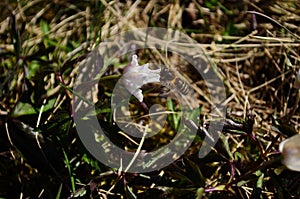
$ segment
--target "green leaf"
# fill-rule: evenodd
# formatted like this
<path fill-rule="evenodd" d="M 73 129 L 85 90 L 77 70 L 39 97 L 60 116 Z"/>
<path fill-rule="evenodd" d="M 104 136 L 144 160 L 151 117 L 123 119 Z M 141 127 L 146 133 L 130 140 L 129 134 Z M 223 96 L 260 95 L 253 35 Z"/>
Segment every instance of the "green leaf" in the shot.
<path fill-rule="evenodd" d="M 28 103 L 19 102 L 15 107 L 12 113 L 13 118 L 14 117 L 18 117 L 24 115 L 30 115 L 39 113 L 41 107 L 36 109 L 30 104 Z M 53 108 L 54 104 L 56 100 L 57 99 L 52 99 L 48 101 L 47 102 L 43 108 L 43 112 L 45 112 Z"/>
<path fill-rule="evenodd" d="M 177 131 L 180 123 L 181 115 L 181 111 L 179 110 L 175 110 L 175 107 L 173 102 L 171 98 L 168 98 L 167 101 L 167 110 L 173 112 L 175 112 L 168 115 L 168 118 L 173 128 Z"/>
<path fill-rule="evenodd" d="M 234 160 L 237 161 L 239 160 L 244 161 L 245 159 L 244 155 L 237 151 L 234 153 Z"/>
<path fill-rule="evenodd" d="M 196 163 L 188 159 L 185 160 L 187 171 L 188 171 L 187 174 L 188 176 L 196 185 L 201 186 L 205 186 L 205 180 L 199 167 Z"/>
<path fill-rule="evenodd" d="M 33 107 L 31 104 L 27 103 L 19 102 L 14 109 L 12 113 L 13 118 L 14 117 L 17 117 L 22 115 L 26 115 L 37 114 L 37 112 Z"/>
<path fill-rule="evenodd" d="M 64 156 L 64 160 L 66 167 L 67 167 L 70 178 L 72 188 L 72 192 L 75 194 L 77 192 L 75 188 L 75 184 L 74 175 L 73 175 L 71 166 L 70 162 L 68 158 L 68 156 L 64 149 L 62 149 Z"/>
<path fill-rule="evenodd" d="M 61 183 L 57 193 L 56 198 L 57 199 L 61 198 L 61 193 L 63 184 Z"/>
<path fill-rule="evenodd" d="M 47 22 L 43 20 L 41 20 L 40 23 L 40 25 L 43 35 L 47 35 L 50 29 L 50 28 Z"/>
<path fill-rule="evenodd" d="M 239 181 L 237 184 L 238 187 L 241 187 L 250 181 L 246 180 L 241 180 L 243 181 Z"/>
<path fill-rule="evenodd" d="M 99 166 L 98 161 L 92 158 L 88 157 L 87 153 L 86 155 L 85 153 L 82 157 L 82 160 L 88 164 L 95 170 L 99 172 L 101 171 L 100 167 Z"/>
<path fill-rule="evenodd" d="M 262 188 L 263 185 L 264 173 L 261 173 L 261 174 L 257 181 L 256 186 L 258 188 Z"/>
<path fill-rule="evenodd" d="M 32 60 L 29 65 L 29 74 L 27 76 L 28 79 L 32 79 L 38 71 L 40 68 L 40 63 L 38 61 L 34 60 Z"/>
<path fill-rule="evenodd" d="M 196 194 L 196 199 L 202 199 L 202 196 L 205 190 L 202 186 L 201 188 L 198 188 Z"/>
<path fill-rule="evenodd" d="M 225 190 L 226 185 L 218 185 L 217 188 L 216 186 L 214 190 L 221 191 Z"/>

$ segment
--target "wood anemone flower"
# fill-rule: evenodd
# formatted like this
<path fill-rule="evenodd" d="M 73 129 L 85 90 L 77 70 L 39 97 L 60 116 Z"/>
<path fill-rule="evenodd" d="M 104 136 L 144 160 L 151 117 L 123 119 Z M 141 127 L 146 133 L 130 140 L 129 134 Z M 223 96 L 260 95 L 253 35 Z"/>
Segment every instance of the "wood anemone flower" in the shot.
<path fill-rule="evenodd" d="M 149 69 L 149 63 L 140 66 L 138 63 L 138 59 L 137 55 L 133 55 L 132 58 L 131 63 L 130 63 L 125 67 L 122 78 L 122 81 L 127 90 L 133 95 L 141 102 L 143 102 L 143 96 L 141 88 L 143 85 L 149 83 L 160 82 L 160 69 L 153 70 Z"/>
<path fill-rule="evenodd" d="M 300 134 L 297 134 L 287 139 L 280 143 L 279 148 L 279 149 L 282 154 L 282 163 L 289 169 L 295 171 L 300 171 Z"/>

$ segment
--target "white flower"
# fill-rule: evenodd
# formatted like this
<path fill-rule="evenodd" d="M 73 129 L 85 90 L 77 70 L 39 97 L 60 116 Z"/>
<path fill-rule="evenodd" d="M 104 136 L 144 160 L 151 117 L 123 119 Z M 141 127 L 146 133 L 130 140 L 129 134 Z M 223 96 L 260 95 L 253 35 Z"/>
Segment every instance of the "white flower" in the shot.
<path fill-rule="evenodd" d="M 300 134 L 297 134 L 281 142 L 279 146 L 279 149 L 282 154 L 282 163 L 289 169 L 295 171 L 300 171 Z"/>
<path fill-rule="evenodd" d="M 133 55 L 131 63 L 127 65 L 125 69 L 124 68 L 124 73 L 122 77 L 122 81 L 128 91 L 133 95 L 141 102 L 143 102 L 143 96 L 142 91 L 140 88 L 145 84 L 149 83 L 160 82 L 160 69 L 153 70 L 149 69 L 149 63 L 146 64 L 141 66 L 138 63 L 137 55 Z"/>

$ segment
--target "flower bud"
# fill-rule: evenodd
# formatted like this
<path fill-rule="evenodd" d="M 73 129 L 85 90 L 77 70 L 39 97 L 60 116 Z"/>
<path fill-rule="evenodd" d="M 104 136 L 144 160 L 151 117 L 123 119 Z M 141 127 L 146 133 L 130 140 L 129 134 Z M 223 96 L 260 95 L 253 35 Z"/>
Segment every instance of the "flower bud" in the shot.
<path fill-rule="evenodd" d="M 289 169 L 295 171 L 300 171 L 300 134 L 297 134 L 287 139 L 280 143 L 279 148 L 279 149 L 282 154 L 282 163 Z"/>
<path fill-rule="evenodd" d="M 296 77 L 294 87 L 298 89 L 300 89 L 300 68 L 298 72 L 296 75 Z"/>

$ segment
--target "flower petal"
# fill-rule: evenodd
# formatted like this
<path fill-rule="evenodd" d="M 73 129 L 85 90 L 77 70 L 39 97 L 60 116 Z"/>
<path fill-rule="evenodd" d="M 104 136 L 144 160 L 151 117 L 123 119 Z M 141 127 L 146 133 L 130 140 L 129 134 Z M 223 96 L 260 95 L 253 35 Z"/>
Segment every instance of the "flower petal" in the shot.
<path fill-rule="evenodd" d="M 137 55 L 133 55 L 131 63 L 124 69 L 124 73 L 122 78 L 123 83 L 128 91 L 133 95 L 141 102 L 143 101 L 143 97 L 141 87 L 145 84 L 149 83 L 160 82 L 160 69 L 152 70 L 149 67 L 149 63 L 146 64 L 141 66 L 138 63 Z"/>

